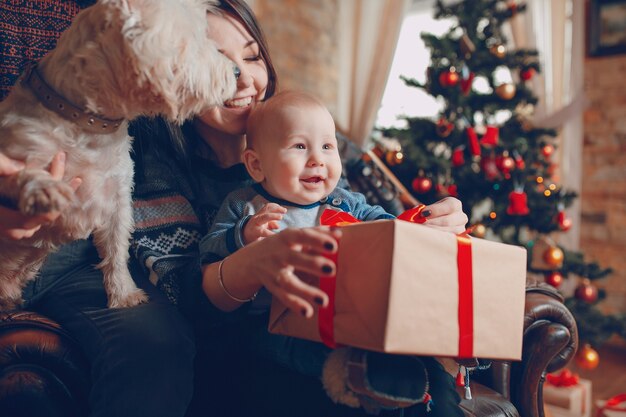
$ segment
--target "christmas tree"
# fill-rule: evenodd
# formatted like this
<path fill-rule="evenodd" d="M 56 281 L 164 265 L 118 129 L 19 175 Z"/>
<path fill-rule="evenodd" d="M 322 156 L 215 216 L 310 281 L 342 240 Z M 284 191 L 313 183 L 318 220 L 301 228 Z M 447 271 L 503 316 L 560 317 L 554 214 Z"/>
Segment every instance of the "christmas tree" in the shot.
<path fill-rule="evenodd" d="M 557 145 L 557 130 L 537 128 L 530 121 L 537 98 L 527 84 L 540 70 L 538 52 L 530 49 L 508 50 L 502 24 L 525 10 L 525 4 L 512 1 L 490 0 L 474 0 L 445 5 L 439 0 L 436 4 L 435 19 L 448 18 L 455 23 L 441 38 L 424 32 L 421 36 L 432 55 L 425 84 L 414 79 L 402 78 L 407 85 L 422 89 L 431 95 L 443 99 L 445 106 L 436 119 L 405 117 L 407 127 L 382 129 L 384 137 L 396 138 L 399 144 L 397 148 L 379 145 L 374 149 L 406 188 L 421 202 L 431 203 L 447 195 L 455 196 L 461 200 L 471 222 L 471 233 L 476 236 L 524 246 L 528 249 L 529 273 L 558 288 L 565 278 L 579 280 L 575 293 L 565 300 L 577 321 L 582 349 L 577 356 L 578 364 L 589 369 L 597 365 L 597 353 L 593 350 L 615 333 L 626 337 L 626 316 L 603 314 L 597 305 L 606 295 L 593 281 L 606 277 L 611 271 L 585 259 L 582 253 L 565 249 L 553 240 L 556 234 L 567 232 L 572 224 L 565 211 L 577 196 L 574 192 L 565 190 L 553 180 L 555 167 L 552 158 Z"/>

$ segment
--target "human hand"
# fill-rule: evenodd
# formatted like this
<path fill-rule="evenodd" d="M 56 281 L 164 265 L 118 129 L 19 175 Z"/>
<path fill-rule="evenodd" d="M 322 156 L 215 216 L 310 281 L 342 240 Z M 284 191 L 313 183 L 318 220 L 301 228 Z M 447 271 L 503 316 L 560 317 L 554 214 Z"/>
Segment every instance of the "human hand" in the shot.
<path fill-rule="evenodd" d="M 247 245 L 253 242 L 272 235 L 274 230 L 278 229 L 279 227 L 278 221 L 282 219 L 284 214 L 287 212 L 287 209 L 275 203 L 268 203 L 247 221 L 244 227 L 243 234 L 244 242 Z"/>
<path fill-rule="evenodd" d="M 53 221 L 61 214 L 58 212 L 51 212 L 40 215 L 32 216 L 25 215 L 15 210 L 0 206 L 0 235 L 8 237 L 14 240 L 18 240 L 31 237 L 40 229 L 42 225 Z M 14 175 L 24 168 L 24 162 L 13 160 L 0 153 L 0 176 L 7 176 Z M 57 180 L 62 180 L 65 170 L 65 153 L 59 152 L 53 159 L 49 167 L 49 171 L 52 177 Z M 82 182 L 81 178 L 73 178 L 69 184 L 76 191 Z"/>
<path fill-rule="evenodd" d="M 424 225 L 435 228 L 439 230 L 452 232 L 456 234 L 461 233 L 465 231 L 465 226 L 468 221 L 468 217 L 462 210 L 462 205 L 461 201 L 453 197 L 447 197 L 437 202 L 426 206 L 422 212 L 423 217 L 426 217 L 426 221 Z M 424 215 L 429 212 L 431 212 L 427 215 Z"/>
<path fill-rule="evenodd" d="M 288 308 L 294 312 L 308 318 L 312 317 L 314 312 L 313 305 L 324 306 L 328 305 L 328 296 L 316 286 L 311 285 L 306 282 L 308 276 L 332 275 L 336 268 L 332 261 L 322 255 L 337 252 L 338 246 L 337 240 L 341 235 L 340 229 L 316 228 L 287 229 L 245 247 L 236 253 L 243 256 L 245 251 L 245 258 L 258 280 L 268 291 Z"/>

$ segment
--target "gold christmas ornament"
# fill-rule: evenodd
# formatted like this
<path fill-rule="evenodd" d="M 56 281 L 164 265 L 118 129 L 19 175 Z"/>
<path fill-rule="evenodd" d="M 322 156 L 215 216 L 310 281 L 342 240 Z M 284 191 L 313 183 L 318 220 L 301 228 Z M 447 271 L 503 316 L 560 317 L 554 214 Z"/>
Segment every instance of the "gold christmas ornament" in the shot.
<path fill-rule="evenodd" d="M 489 48 L 490 53 L 497 57 L 498 58 L 502 59 L 505 57 L 506 53 L 506 48 L 504 45 L 500 44 L 496 44 Z"/>
<path fill-rule="evenodd" d="M 484 238 L 487 230 L 485 225 L 481 223 L 476 223 L 473 227 L 471 234 L 476 237 L 479 238 Z"/>
<path fill-rule="evenodd" d="M 497 87 L 495 91 L 498 96 L 502 99 L 506 100 L 510 100 L 515 96 L 516 92 L 516 88 L 514 84 L 506 83 Z"/>
<path fill-rule="evenodd" d="M 403 160 L 404 156 L 402 152 L 400 151 L 388 151 L 385 156 L 386 163 L 390 166 L 394 166 L 400 164 Z"/>
<path fill-rule="evenodd" d="M 575 361 L 577 365 L 581 368 L 585 370 L 593 370 L 598 366 L 599 362 L 599 355 L 597 351 L 592 348 L 589 344 L 584 344 L 578 351 L 575 357 Z"/>
<path fill-rule="evenodd" d="M 559 268 L 562 266 L 564 258 L 564 253 L 558 246 L 554 246 L 549 248 L 544 252 L 543 257 L 544 261 L 549 265 L 555 268 Z"/>

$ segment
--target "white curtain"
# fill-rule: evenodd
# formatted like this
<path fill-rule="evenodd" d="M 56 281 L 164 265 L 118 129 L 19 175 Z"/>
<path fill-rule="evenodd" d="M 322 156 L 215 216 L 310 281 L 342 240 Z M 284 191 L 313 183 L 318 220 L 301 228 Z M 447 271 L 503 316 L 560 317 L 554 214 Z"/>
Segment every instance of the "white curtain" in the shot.
<path fill-rule="evenodd" d="M 580 193 L 582 180 L 582 149 L 583 133 L 582 114 L 587 103 L 583 89 L 585 40 L 584 7 L 584 0 L 527 0 L 527 12 L 518 14 L 511 22 L 512 42 L 515 48 L 525 47 L 538 49 L 542 70 L 542 74 L 533 78 L 533 89 L 538 96 L 539 102 L 535 110 L 534 124 L 538 127 L 560 128 L 559 151 L 554 157 L 559 166 L 558 181 L 564 188 Z M 567 211 L 573 222 L 572 228 L 562 236 L 559 243 L 571 249 L 578 249 L 580 239 L 580 202 L 578 198 Z"/>
<path fill-rule="evenodd" d="M 403 19 L 411 0 L 339 0 L 339 48 L 338 96 L 335 116 L 337 127 L 358 145 L 363 145 L 368 138 L 374 125 L 375 119 L 384 91 Z"/>

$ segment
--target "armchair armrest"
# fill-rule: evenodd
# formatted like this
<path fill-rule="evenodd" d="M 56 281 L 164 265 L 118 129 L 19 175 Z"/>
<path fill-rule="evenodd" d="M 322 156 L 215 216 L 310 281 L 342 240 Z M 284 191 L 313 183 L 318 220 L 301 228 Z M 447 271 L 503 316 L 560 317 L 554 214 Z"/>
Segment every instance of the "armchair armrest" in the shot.
<path fill-rule="evenodd" d="M 47 318 L 32 312 L 21 311 L 0 312 L 0 409 L 8 415 L 19 417 L 39 415 L 54 416 L 82 416 L 87 414 L 87 399 L 90 381 L 88 362 L 76 344 L 58 324 Z"/>
<path fill-rule="evenodd" d="M 565 366 L 573 357 L 578 347 L 578 334 L 575 320 L 569 310 L 564 306 L 562 296 L 551 286 L 541 283 L 535 283 L 528 286 L 526 292 L 522 362 L 511 363 L 511 400 L 523 417 L 544 417 L 542 395 L 543 383 L 546 373 L 553 372 Z"/>

